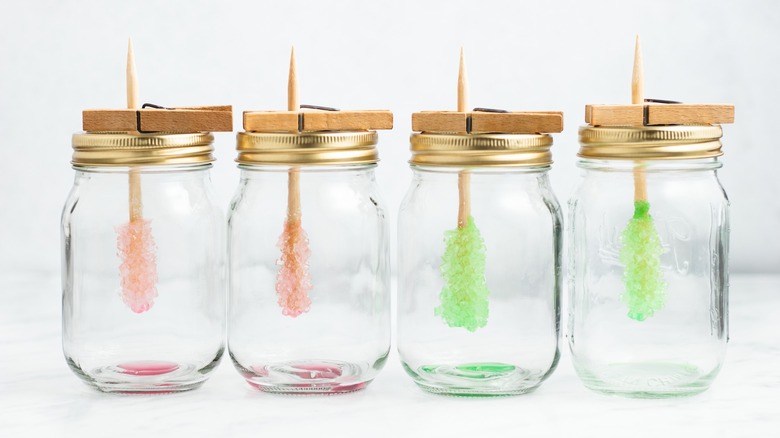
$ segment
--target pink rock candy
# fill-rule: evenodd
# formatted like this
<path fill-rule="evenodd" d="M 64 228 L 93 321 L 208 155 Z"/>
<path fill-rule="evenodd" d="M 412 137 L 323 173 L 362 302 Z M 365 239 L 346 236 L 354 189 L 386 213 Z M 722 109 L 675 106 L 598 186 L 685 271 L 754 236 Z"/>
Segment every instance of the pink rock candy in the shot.
<path fill-rule="evenodd" d="M 277 245 L 281 251 L 281 256 L 277 263 L 280 267 L 277 273 L 276 284 L 276 290 L 278 297 L 278 303 L 282 309 L 282 313 L 287 316 L 296 317 L 309 310 L 311 303 L 308 292 L 313 288 L 308 268 L 308 261 L 310 254 L 309 242 L 306 234 L 302 227 L 300 219 L 291 218 L 285 221 L 283 233 L 280 237 Z"/>
<path fill-rule="evenodd" d="M 117 238 L 118 254 L 121 260 L 120 269 L 122 296 L 124 302 L 134 313 L 143 313 L 151 308 L 158 293 L 156 287 L 157 279 L 156 246 L 152 235 L 150 221 L 139 218 L 117 228 Z"/>

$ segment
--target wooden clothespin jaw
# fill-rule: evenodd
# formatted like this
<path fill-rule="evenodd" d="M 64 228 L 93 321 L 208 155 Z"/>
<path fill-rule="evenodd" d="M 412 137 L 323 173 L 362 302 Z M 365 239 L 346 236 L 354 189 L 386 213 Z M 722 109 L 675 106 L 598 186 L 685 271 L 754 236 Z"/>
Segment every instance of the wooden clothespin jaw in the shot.
<path fill-rule="evenodd" d="M 393 129 L 393 113 L 386 110 L 343 111 L 334 108 L 310 105 L 298 105 L 298 83 L 294 47 L 291 51 L 288 79 L 288 106 L 287 111 L 244 111 L 243 116 L 243 127 L 246 132 L 306 132 L 329 131 L 362 131 L 388 129 Z"/>
<path fill-rule="evenodd" d="M 83 130 L 88 132 L 103 131 L 136 131 L 142 133 L 164 132 L 173 133 L 214 132 L 229 132 L 233 130 L 232 121 L 232 106 L 214 106 L 192 107 L 166 108 L 149 103 L 143 105 L 141 109 L 121 109 L 117 110 L 103 109 L 83 110 Z"/>

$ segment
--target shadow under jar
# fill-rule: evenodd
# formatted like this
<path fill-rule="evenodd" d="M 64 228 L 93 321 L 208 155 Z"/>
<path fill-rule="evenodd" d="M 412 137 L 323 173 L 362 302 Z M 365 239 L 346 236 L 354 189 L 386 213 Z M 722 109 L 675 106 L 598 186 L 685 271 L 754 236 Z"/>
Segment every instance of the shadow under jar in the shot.
<path fill-rule="evenodd" d="M 549 183 L 551 135 L 543 134 L 446 134 L 420 133 L 411 136 L 413 180 L 399 212 L 398 349 L 404 369 L 422 389 L 433 393 L 482 396 L 522 394 L 536 389 L 554 370 L 558 361 L 559 313 L 562 220 L 559 205 Z"/>
<path fill-rule="evenodd" d="M 302 394 L 351 392 L 366 387 L 384 366 L 390 346 L 390 312 L 388 238 L 385 212 L 375 179 L 377 133 L 373 131 L 331 131 L 294 133 L 238 133 L 238 145 L 241 180 L 229 212 L 229 250 L 230 284 L 228 345 L 233 363 L 250 385 L 266 392 Z"/>
<path fill-rule="evenodd" d="M 693 394 L 707 390 L 723 364 L 728 336 L 728 280 L 729 202 L 717 176 L 720 164 L 722 130 L 719 126 L 676 125 L 647 127 L 582 127 L 580 131 L 582 180 L 570 201 L 570 244 L 569 271 L 570 293 L 568 338 L 576 371 L 586 386 L 600 392 L 637 397 L 666 397 Z M 646 195 L 644 206 L 635 200 L 637 178 L 645 179 Z"/>
<path fill-rule="evenodd" d="M 212 134 L 159 134 L 83 133 L 73 135 L 75 181 L 62 213 L 63 348 L 68 365 L 84 381 L 104 392 L 158 393 L 188 390 L 200 386 L 218 364 L 224 349 L 225 317 L 225 247 L 224 216 L 214 199 L 209 175 L 212 161 L 213 138 Z"/>

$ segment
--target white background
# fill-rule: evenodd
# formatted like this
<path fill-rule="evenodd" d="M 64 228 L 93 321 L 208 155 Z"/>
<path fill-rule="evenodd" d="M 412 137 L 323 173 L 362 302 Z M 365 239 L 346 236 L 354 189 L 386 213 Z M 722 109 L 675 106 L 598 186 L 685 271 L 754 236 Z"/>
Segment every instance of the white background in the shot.
<path fill-rule="evenodd" d="M 580 176 L 575 164 L 578 126 L 582 124 L 585 103 L 629 103 L 634 34 L 642 35 L 647 97 L 702 103 L 735 103 L 737 124 L 725 127 L 722 181 L 732 201 L 732 272 L 777 272 L 780 268 L 780 180 L 774 176 L 780 154 L 776 139 L 780 97 L 777 78 L 780 65 L 780 4 L 776 1 L 628 1 L 582 0 L 560 1 L 242 1 L 2 1 L 0 14 L 0 270 L 56 273 L 59 269 L 59 214 L 72 182 L 70 135 L 81 129 L 81 110 L 89 108 L 122 108 L 125 104 L 124 71 L 126 39 L 134 38 L 141 100 L 169 106 L 233 104 L 236 130 L 241 128 L 241 110 L 286 108 L 286 78 L 290 46 L 295 44 L 298 60 L 301 102 L 350 109 L 392 109 L 395 113 L 395 130 L 381 133 L 378 176 L 395 229 L 395 214 L 410 181 L 408 142 L 411 112 L 455 108 L 458 47 L 467 49 L 472 106 L 525 110 L 564 110 L 565 132 L 555 136 L 552 183 L 563 205 Z M 238 181 L 233 134 L 217 134 L 217 159 L 212 179 L 225 208 Z"/>

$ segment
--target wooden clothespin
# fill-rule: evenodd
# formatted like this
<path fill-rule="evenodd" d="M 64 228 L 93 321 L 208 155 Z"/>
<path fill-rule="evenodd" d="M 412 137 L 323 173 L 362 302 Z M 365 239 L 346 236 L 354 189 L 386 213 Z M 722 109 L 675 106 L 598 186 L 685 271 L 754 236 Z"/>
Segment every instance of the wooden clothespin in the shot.
<path fill-rule="evenodd" d="M 312 111 L 245 111 L 243 117 L 244 130 L 250 132 L 270 132 L 285 131 L 292 132 L 342 130 L 372 130 L 393 129 L 393 116 L 391 111 L 385 110 L 363 110 L 343 111 L 331 108 L 317 107 L 306 105 L 301 105 L 301 109 L 308 109 Z"/>
<path fill-rule="evenodd" d="M 443 132 L 490 133 L 512 133 L 516 134 L 529 133 L 558 133 L 563 131 L 563 112 L 511 112 L 479 108 L 469 111 L 462 112 L 444 111 L 425 111 L 412 114 L 412 130 L 418 132 Z"/>
<path fill-rule="evenodd" d="M 734 122 L 734 104 L 689 104 L 666 100 L 650 99 L 640 99 L 633 99 L 632 104 L 612 105 L 586 105 L 585 116 L 585 122 L 593 126 L 641 126 L 664 125 L 710 124 L 725 124 Z M 642 61 L 638 36 L 635 51 L 635 60 L 632 87 L 632 96 L 644 96 L 643 84 L 635 78 L 641 77 Z"/>
<path fill-rule="evenodd" d="M 168 108 L 146 103 L 139 109 L 95 109 L 83 111 L 83 130 L 88 132 L 93 131 L 135 131 L 143 133 L 156 132 L 187 133 L 192 132 L 229 132 L 233 130 L 232 121 L 232 106 L 213 106 Z"/>
<path fill-rule="evenodd" d="M 246 132 L 289 132 L 322 131 L 352 131 L 393 129 L 393 113 L 388 110 L 358 110 L 344 111 L 333 108 L 310 105 L 298 105 L 297 71 L 295 67 L 294 49 L 292 50 L 290 65 L 290 74 L 288 82 L 288 111 L 244 111 L 243 116 L 243 127 Z"/>
<path fill-rule="evenodd" d="M 616 105 L 586 105 L 585 122 L 593 126 L 609 126 L 613 125 L 634 126 L 703 124 L 725 124 L 734 122 L 734 104 L 687 104 L 675 102 L 645 99 L 644 103 Z"/>

